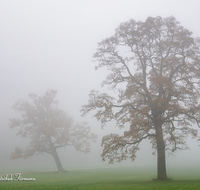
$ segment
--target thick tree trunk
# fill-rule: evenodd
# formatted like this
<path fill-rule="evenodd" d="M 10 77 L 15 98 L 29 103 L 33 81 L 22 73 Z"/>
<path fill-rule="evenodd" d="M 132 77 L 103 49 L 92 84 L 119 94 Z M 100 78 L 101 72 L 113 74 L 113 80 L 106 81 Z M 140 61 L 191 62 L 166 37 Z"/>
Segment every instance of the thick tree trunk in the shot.
<path fill-rule="evenodd" d="M 49 138 L 49 142 L 52 154 L 53 157 L 57 167 L 58 171 L 59 172 L 63 172 L 61 173 L 66 172 L 66 171 L 63 167 L 60 160 L 55 147 L 51 139 L 52 138 Z"/>
<path fill-rule="evenodd" d="M 159 126 L 156 130 L 156 135 L 157 151 L 157 180 L 166 180 L 167 178 L 166 168 L 165 151 L 165 144 L 163 138 L 162 126 Z"/>

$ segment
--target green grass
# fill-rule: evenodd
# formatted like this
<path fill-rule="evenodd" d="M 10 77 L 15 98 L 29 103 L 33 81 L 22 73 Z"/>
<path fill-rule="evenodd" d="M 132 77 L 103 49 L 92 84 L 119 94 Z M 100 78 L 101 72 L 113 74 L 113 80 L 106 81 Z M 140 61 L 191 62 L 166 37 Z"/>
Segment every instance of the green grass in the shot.
<path fill-rule="evenodd" d="M 194 190 L 200 190 L 200 173 L 197 168 L 189 169 L 186 168 L 177 170 L 173 169 L 169 170 L 171 180 L 163 181 L 154 181 L 153 179 L 156 177 L 155 172 L 155 168 L 134 166 L 134 167 L 115 168 L 105 169 L 106 168 L 98 169 L 74 170 L 70 170 L 66 173 L 46 172 L 42 172 L 22 173 L 22 178 L 36 178 L 36 181 L 0 181 L 0 189 L 5 190 L 11 190 L 18 189 L 23 190 L 58 189 L 89 190 L 127 190 L 131 189 L 138 190 L 183 190 L 187 189 Z"/>

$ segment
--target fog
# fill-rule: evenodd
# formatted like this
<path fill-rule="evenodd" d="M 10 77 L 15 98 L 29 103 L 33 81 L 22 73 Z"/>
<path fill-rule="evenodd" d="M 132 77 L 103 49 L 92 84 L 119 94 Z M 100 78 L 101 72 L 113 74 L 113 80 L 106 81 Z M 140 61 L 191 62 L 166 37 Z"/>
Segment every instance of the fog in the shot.
<path fill-rule="evenodd" d="M 87 121 L 91 127 L 91 131 L 98 135 L 98 142 L 91 144 L 91 152 L 87 154 L 76 152 L 72 147 L 68 147 L 58 150 L 64 169 L 111 167 L 125 166 L 143 164 L 152 164 L 156 165 L 156 157 L 151 154 L 153 151 L 148 141 L 142 142 L 135 161 L 133 163 L 129 160 L 109 165 L 108 162 L 102 162 L 100 155 L 102 151 L 101 142 L 102 136 L 111 133 L 124 133 L 116 127 L 114 122 L 108 123 L 102 131 L 101 124 L 90 114 L 84 118 L 80 116 L 81 105 L 86 104 L 88 100 L 88 95 L 91 89 L 104 91 L 108 91 L 107 87 L 101 88 L 100 83 L 105 79 L 107 71 L 103 69 L 96 71 L 94 68 L 95 64 L 92 60 L 92 56 L 96 49 L 97 45 L 101 40 L 114 34 L 115 28 L 122 22 L 132 19 L 144 21 L 149 16 L 160 16 L 164 17 L 173 16 L 186 28 L 193 32 L 195 37 L 200 36 L 200 29 L 199 25 L 200 11 L 199 12 L 200 2 L 197 0 L 150 0 L 77 0 L 69 1 L 61 0 L 57 1 L 53 0 L 35 0 L 30 1 L 24 0 L 0 0 L 0 85 L 1 89 L 0 108 L 0 173 L 20 171 L 43 170 L 57 170 L 52 156 L 45 154 L 38 156 L 30 157 L 26 159 L 10 160 L 10 155 L 18 145 L 26 147 L 29 140 L 15 135 L 17 130 L 10 130 L 8 120 L 19 115 L 12 110 L 12 105 L 19 99 L 24 99 L 28 100 L 28 94 L 33 93 L 38 95 L 42 95 L 49 89 L 54 89 L 58 91 L 57 98 L 59 102 L 59 108 L 63 109 L 73 116 L 75 121 Z M 195 139 L 188 139 L 189 150 L 178 152 L 173 156 L 167 155 L 167 166 L 196 164 L 200 167 L 200 149 Z"/>

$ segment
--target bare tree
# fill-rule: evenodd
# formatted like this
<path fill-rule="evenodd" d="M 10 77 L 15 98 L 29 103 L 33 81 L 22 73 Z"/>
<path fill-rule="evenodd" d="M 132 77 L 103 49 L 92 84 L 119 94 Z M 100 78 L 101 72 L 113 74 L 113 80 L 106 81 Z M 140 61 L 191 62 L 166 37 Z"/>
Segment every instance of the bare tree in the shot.
<path fill-rule="evenodd" d="M 101 41 L 98 45 L 94 58 L 98 63 L 96 69 L 107 67 L 110 73 L 101 85 L 108 85 L 113 92 L 118 92 L 117 98 L 110 96 L 106 93 L 100 93 L 94 90 L 90 92 L 88 104 L 82 106 L 82 114 L 85 115 L 93 110 L 97 110 L 95 116 L 103 125 L 111 120 L 115 120 L 118 127 L 123 127 L 127 122 L 130 127 L 130 131 L 125 131 L 123 136 L 116 134 L 111 134 L 103 137 L 102 142 L 103 149 L 102 158 L 104 161 L 107 157 L 112 164 L 115 160 L 119 162 L 127 158 L 135 159 L 139 144 L 143 139 L 149 139 L 155 151 L 157 149 L 157 180 L 163 180 L 167 179 L 165 156 L 166 150 L 173 152 L 187 148 L 186 139 L 190 134 L 193 138 L 197 137 L 198 128 L 195 128 L 195 122 L 199 128 L 200 116 L 200 106 L 199 101 L 200 89 L 200 62 L 199 39 L 192 38 L 192 33 L 186 29 L 173 17 L 164 18 L 158 17 L 154 18 L 148 17 L 145 22 L 130 20 L 121 24 L 115 31 L 114 35 Z"/>
<path fill-rule="evenodd" d="M 57 168 L 59 172 L 65 172 L 62 166 L 61 162 L 57 153 L 57 149 L 70 145 L 74 146 L 77 151 L 81 151 L 87 154 L 90 150 L 90 140 L 95 141 L 97 136 L 91 133 L 90 134 L 90 129 L 85 122 L 81 123 L 74 124 L 73 118 L 63 111 L 58 108 L 58 101 L 54 100 L 54 99 L 58 91 L 52 90 L 48 90 L 43 97 L 38 96 L 34 94 L 30 94 L 29 96 L 32 100 L 32 104 L 26 101 L 19 101 L 14 104 L 13 108 L 17 111 L 22 113 L 21 118 L 15 119 L 10 119 L 10 128 L 20 127 L 19 132 L 16 134 L 23 137 L 31 139 L 30 143 L 26 150 L 23 150 L 18 147 L 15 148 L 15 152 L 11 154 L 11 159 L 14 159 L 22 157 L 26 158 L 35 154 L 47 153 L 52 155 L 55 161 Z"/>

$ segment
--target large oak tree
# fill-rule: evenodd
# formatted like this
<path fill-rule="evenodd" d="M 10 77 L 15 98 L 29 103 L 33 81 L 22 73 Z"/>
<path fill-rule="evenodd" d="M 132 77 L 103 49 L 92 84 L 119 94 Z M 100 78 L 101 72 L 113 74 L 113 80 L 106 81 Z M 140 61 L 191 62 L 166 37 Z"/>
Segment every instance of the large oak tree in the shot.
<path fill-rule="evenodd" d="M 57 149 L 70 145 L 74 146 L 77 151 L 81 151 L 87 154 L 90 150 L 90 140 L 95 141 L 97 136 L 90 132 L 90 127 L 88 127 L 86 122 L 74 124 L 73 118 L 63 111 L 58 108 L 58 102 L 54 99 L 58 91 L 52 90 L 48 90 L 44 96 L 38 96 L 34 94 L 30 94 L 29 96 L 33 102 L 30 103 L 26 101 L 17 101 L 13 106 L 14 110 L 22 113 L 21 117 L 19 118 L 10 119 L 10 128 L 18 127 L 20 128 L 18 133 L 21 137 L 30 138 L 30 143 L 28 147 L 24 150 L 18 147 L 15 148 L 15 152 L 11 154 L 11 159 L 14 159 L 22 157 L 26 158 L 35 154 L 47 153 L 53 156 L 58 170 L 60 172 L 65 172 L 62 165 L 57 153 Z"/>
<path fill-rule="evenodd" d="M 148 17 L 145 22 L 132 20 L 122 23 L 115 31 L 114 35 L 101 41 L 93 57 L 97 63 L 96 69 L 106 67 L 110 73 L 101 85 L 108 85 L 110 89 L 117 93 L 118 96 L 112 96 L 107 94 L 92 90 L 90 94 L 88 103 L 82 107 L 83 116 L 95 109 L 95 116 L 103 125 L 111 120 L 115 120 L 118 127 L 124 127 L 127 123 L 130 127 L 129 131 L 125 131 L 123 136 L 114 133 L 104 136 L 102 140 L 103 152 L 101 156 L 103 160 L 108 159 L 111 164 L 115 160 L 119 162 L 129 157 L 134 160 L 136 156 L 136 152 L 141 141 L 145 139 L 149 139 L 154 149 L 157 150 L 157 180 L 163 180 L 167 179 L 165 155 L 166 150 L 173 152 L 187 148 L 186 139 L 190 134 L 193 138 L 197 137 L 198 128 L 200 120 L 200 107 L 199 103 L 200 91 L 200 62 L 199 39 L 192 37 L 192 33 L 186 29 L 173 17 L 164 18 L 158 17 L 154 18 Z"/>

